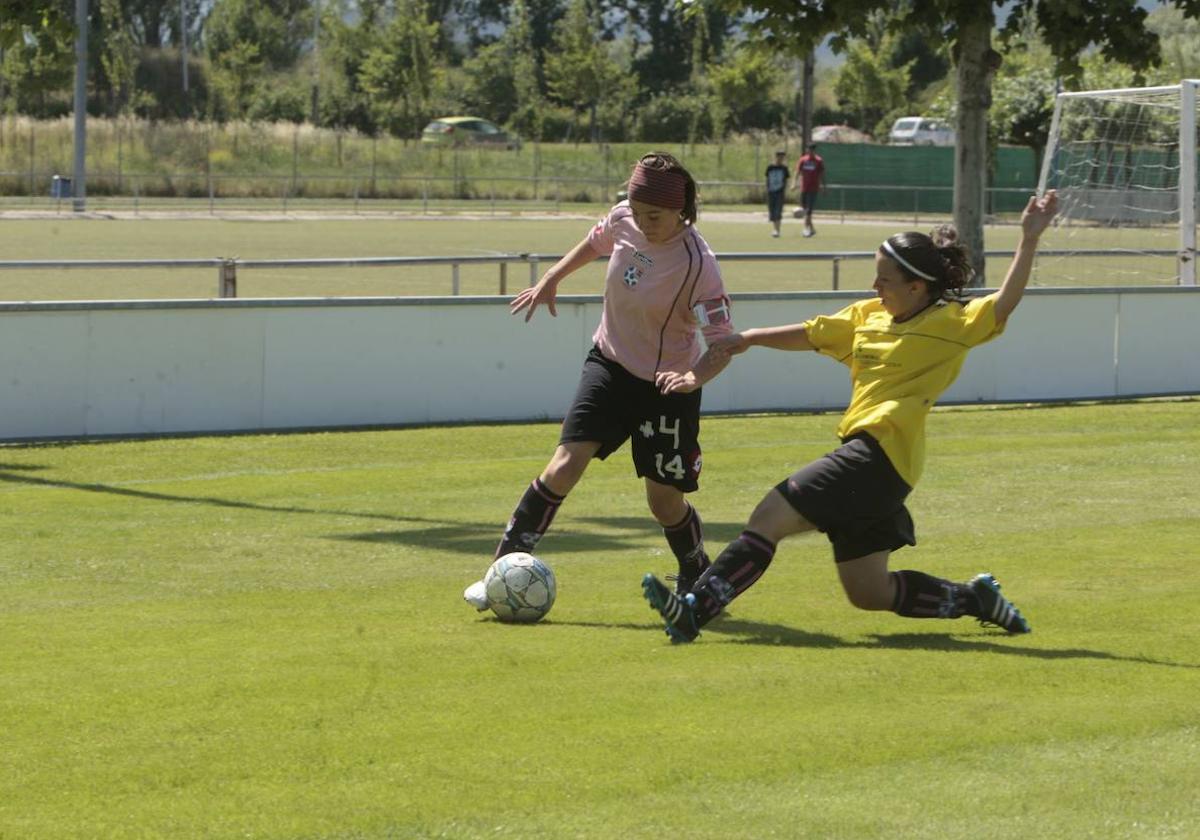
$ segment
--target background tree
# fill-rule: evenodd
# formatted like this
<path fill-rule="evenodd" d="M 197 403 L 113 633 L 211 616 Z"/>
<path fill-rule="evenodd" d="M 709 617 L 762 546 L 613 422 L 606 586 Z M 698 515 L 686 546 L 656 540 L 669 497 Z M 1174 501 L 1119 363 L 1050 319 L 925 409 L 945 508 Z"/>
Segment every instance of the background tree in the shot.
<path fill-rule="evenodd" d="M 537 142 L 541 141 L 543 134 L 542 112 L 544 101 L 538 72 L 539 58 L 533 44 L 528 6 L 525 0 L 514 0 L 505 37 L 512 58 L 515 107 L 511 122 L 517 132 Z"/>
<path fill-rule="evenodd" d="M 94 64 L 93 75 L 97 82 L 97 94 L 103 97 L 104 111 L 110 116 L 129 112 L 137 101 L 152 97 L 144 93 L 138 96 L 135 86 L 136 73 L 140 57 L 140 50 L 132 24 L 126 17 L 120 0 L 100 0 L 93 15 L 89 53 Z"/>
<path fill-rule="evenodd" d="M 70 42 L 74 33 L 74 4 L 66 0 L 0 0 L 0 49 L 5 51 L 22 43 L 28 38 L 47 39 L 52 42 Z"/>
<path fill-rule="evenodd" d="M 384 0 L 360 0 L 352 10 L 356 13 L 353 17 L 344 0 L 323 6 L 321 63 L 322 87 L 320 104 L 322 124 L 336 128 L 356 130 L 373 136 L 379 130 L 368 97 L 361 87 L 361 69 L 366 54 L 383 25 L 385 8 Z"/>
<path fill-rule="evenodd" d="M 429 116 L 428 106 L 437 70 L 434 47 L 437 41 L 439 24 L 428 20 L 426 0 L 397 0 L 393 14 L 377 42 L 368 49 L 359 72 L 359 84 L 370 102 L 378 125 L 398 136 L 417 137 Z"/>
<path fill-rule="evenodd" d="M 622 76 L 621 68 L 610 57 L 604 42 L 597 37 L 600 27 L 597 9 L 590 0 L 571 0 L 567 13 L 558 23 L 552 49 L 546 54 L 544 68 L 547 89 L 550 96 L 571 109 L 573 116 L 573 138 L 579 140 L 578 117 L 585 109 L 589 114 L 589 135 L 593 141 L 598 139 L 597 109 Z"/>
<path fill-rule="evenodd" d="M 209 105 L 210 114 L 218 117 L 224 115 L 240 119 L 251 117 L 274 118 L 279 116 L 271 103 L 278 103 L 282 87 L 298 84 L 291 71 L 312 31 L 312 7 L 307 0 L 215 0 L 204 26 L 204 44 L 211 68 L 214 99 Z M 266 96 L 255 114 L 255 100 L 260 94 Z M 303 104 L 294 101 L 292 111 Z M 299 91 L 293 90 L 293 101 Z"/>
<path fill-rule="evenodd" d="M 1162 62 L 1156 70 L 1151 83 L 1174 84 L 1183 79 L 1200 78 L 1200 18 L 1188 17 L 1182 9 L 1168 6 L 1162 6 L 1151 11 L 1147 19 L 1147 27 L 1159 36 L 1161 44 Z"/>
<path fill-rule="evenodd" d="M 60 116 L 71 111 L 71 92 L 74 70 L 74 41 L 73 4 L 65 0 L 53 3 L 22 3 L 17 0 L 0 0 L 0 90 L 4 95 L 5 109 L 38 117 Z"/>
<path fill-rule="evenodd" d="M 849 40 L 845 50 L 845 60 L 838 72 L 834 86 L 839 106 L 856 115 L 853 124 L 862 131 L 884 138 L 894 119 L 911 109 L 908 93 L 910 85 L 913 60 L 896 65 L 894 57 L 898 39 L 886 30 L 881 19 L 878 26 L 865 37 Z"/>
<path fill-rule="evenodd" d="M 708 65 L 707 77 L 718 112 L 726 115 L 715 128 L 718 137 L 723 137 L 730 128 L 778 126 L 786 114 L 785 98 L 772 95 L 783 80 L 787 78 L 787 73 L 776 58 L 743 44 L 731 49 L 719 60 Z"/>

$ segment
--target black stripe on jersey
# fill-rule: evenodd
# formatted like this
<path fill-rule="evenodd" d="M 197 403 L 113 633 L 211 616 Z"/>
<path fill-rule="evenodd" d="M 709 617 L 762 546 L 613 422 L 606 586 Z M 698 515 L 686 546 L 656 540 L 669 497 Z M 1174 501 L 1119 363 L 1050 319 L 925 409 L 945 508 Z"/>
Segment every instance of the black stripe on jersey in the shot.
<path fill-rule="evenodd" d="M 952 344 L 969 349 L 973 346 L 950 338 L 913 331 L 905 332 L 886 330 L 860 328 L 864 334 L 870 334 L 896 336 L 907 337 L 907 336 L 920 337 Z"/>
<path fill-rule="evenodd" d="M 696 240 L 698 239 L 698 235 L 694 229 L 689 228 L 687 235 L 692 241 L 692 247 L 694 247 L 697 262 L 696 273 L 692 281 L 692 286 L 690 291 L 688 292 L 689 310 L 696 305 L 697 301 L 695 298 L 695 289 L 703 269 L 703 251 Z M 684 242 L 686 249 L 687 245 L 686 238 Z"/>
<path fill-rule="evenodd" d="M 672 302 L 660 331 L 658 351 L 654 369 L 657 374 L 660 368 L 665 333 L 679 300 L 680 296 L 687 287 L 694 264 L 696 268 L 696 276 L 692 280 L 693 288 L 699 276 L 699 253 L 694 254 L 685 235 L 682 243 L 688 256 L 688 266 L 685 272 L 683 280 Z"/>

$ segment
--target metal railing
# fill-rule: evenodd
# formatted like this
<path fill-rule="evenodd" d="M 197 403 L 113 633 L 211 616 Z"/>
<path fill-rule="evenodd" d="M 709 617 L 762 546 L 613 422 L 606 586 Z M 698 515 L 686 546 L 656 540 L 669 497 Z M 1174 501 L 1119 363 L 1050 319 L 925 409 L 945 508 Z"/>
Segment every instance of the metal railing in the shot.
<path fill-rule="evenodd" d="M 111 260 L 18 260 L 0 261 L 0 270 L 41 270 L 183 268 L 214 268 L 217 272 L 217 298 L 237 298 L 239 270 L 352 267 L 359 268 L 431 266 L 449 267 L 451 271 L 451 295 L 460 295 L 460 272 L 463 265 L 496 265 L 498 269 L 498 295 L 508 295 L 510 265 L 525 265 L 528 269 L 528 286 L 535 285 L 540 278 L 540 264 L 557 262 L 562 256 L 548 254 L 518 253 L 517 254 L 428 257 L 313 258 L 309 259 L 248 259 L 226 258 Z M 720 263 L 744 262 L 829 261 L 831 265 L 831 290 L 839 290 L 841 262 L 874 259 L 876 251 L 842 251 L 838 252 L 727 252 L 714 255 Z M 1162 249 L 1132 252 L 1100 249 L 1079 251 L 1050 249 L 1038 252 L 1040 256 L 1111 256 L 1116 254 L 1173 257 L 1178 254 L 1175 250 Z M 1012 251 L 987 250 L 985 257 L 1011 257 Z M 608 257 L 600 257 L 595 262 L 606 262 Z"/>

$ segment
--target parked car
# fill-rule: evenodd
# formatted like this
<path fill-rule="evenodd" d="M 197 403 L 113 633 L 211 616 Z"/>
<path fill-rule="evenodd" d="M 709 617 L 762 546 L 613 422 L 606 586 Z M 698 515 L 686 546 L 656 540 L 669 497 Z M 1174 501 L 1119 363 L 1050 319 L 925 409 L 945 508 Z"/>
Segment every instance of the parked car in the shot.
<path fill-rule="evenodd" d="M 437 119 L 429 123 L 423 130 L 421 141 L 425 143 L 455 146 L 476 145 L 489 145 L 502 146 L 509 149 L 519 149 L 521 143 L 520 138 L 505 131 L 493 123 L 478 117 L 466 116 L 452 116 Z"/>
<path fill-rule="evenodd" d="M 895 121 L 889 133 L 889 139 L 892 145 L 910 145 L 951 146 L 955 145 L 956 137 L 954 129 L 939 120 L 921 117 L 904 117 Z"/>

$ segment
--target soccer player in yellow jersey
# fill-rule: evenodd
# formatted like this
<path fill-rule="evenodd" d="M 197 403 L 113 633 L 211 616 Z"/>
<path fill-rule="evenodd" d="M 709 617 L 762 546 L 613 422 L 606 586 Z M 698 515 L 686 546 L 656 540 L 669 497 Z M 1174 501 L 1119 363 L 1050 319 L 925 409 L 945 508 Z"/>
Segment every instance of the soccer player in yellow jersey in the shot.
<path fill-rule="evenodd" d="M 814 350 L 850 366 L 852 399 L 836 431 L 843 445 L 782 481 L 760 501 L 742 534 L 728 546 L 686 594 L 673 594 L 651 573 L 642 580 L 645 597 L 662 616 L 672 642 L 688 642 L 733 599 L 750 587 L 767 569 L 781 539 L 814 529 L 824 532 L 832 544 L 841 583 L 850 603 L 864 610 L 888 610 L 913 618 L 955 618 L 968 615 L 1012 633 L 1029 633 L 1029 623 L 1003 595 L 993 575 L 984 572 L 961 584 L 912 570 L 888 571 L 890 552 L 915 542 L 913 522 L 903 502 L 921 475 L 924 459 L 925 419 L 934 402 L 957 377 L 968 350 L 999 335 L 1024 294 L 1039 238 L 1057 213 L 1057 194 L 1050 190 L 1042 197 L 1031 197 L 1021 216 L 1021 240 L 1000 290 L 987 296 L 963 299 L 961 293 L 971 276 L 967 253 L 950 225 L 927 235 L 914 232 L 893 235 L 882 244 L 876 256 L 875 298 L 854 303 L 835 314 L 792 325 L 748 330 L 713 342 L 708 353 L 736 355 L 755 345 L 782 350 Z M 659 373 L 657 383 L 664 394 L 699 386 L 695 374 Z"/>

